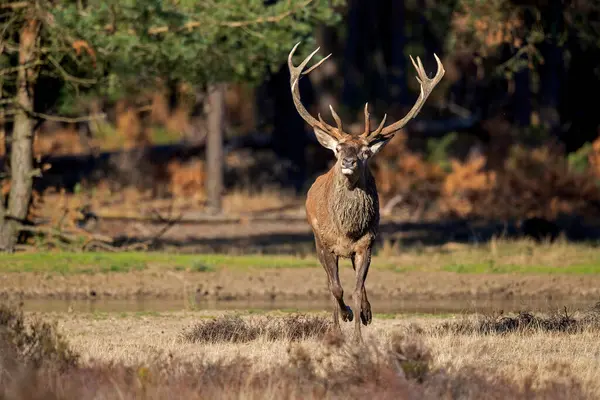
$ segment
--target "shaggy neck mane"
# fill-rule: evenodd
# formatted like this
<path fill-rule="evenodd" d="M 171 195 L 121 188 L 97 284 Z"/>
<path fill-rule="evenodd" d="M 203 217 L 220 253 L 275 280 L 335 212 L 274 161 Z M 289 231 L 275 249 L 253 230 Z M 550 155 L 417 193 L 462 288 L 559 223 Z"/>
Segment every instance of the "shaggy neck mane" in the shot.
<path fill-rule="evenodd" d="M 353 238 L 359 237 L 365 233 L 371 226 L 375 218 L 377 218 L 378 202 L 374 179 L 367 167 L 354 185 L 349 184 L 347 177 L 337 171 L 335 172 L 328 205 L 331 216 L 340 234 Z"/>

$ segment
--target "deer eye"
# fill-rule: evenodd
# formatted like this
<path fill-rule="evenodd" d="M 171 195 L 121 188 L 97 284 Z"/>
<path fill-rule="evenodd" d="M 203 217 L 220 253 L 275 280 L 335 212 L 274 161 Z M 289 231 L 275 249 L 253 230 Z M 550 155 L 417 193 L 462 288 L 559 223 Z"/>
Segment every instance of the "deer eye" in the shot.
<path fill-rule="evenodd" d="M 369 148 L 366 147 L 361 150 L 361 157 L 364 159 L 366 159 L 371 156 L 371 152 Z"/>

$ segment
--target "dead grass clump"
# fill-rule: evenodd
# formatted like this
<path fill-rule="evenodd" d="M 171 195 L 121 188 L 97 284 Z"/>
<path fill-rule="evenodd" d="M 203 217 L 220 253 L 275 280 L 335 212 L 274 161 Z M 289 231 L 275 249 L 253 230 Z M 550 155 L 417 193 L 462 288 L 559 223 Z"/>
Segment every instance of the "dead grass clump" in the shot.
<path fill-rule="evenodd" d="M 207 343 L 230 342 L 236 343 L 254 341 L 261 335 L 261 327 L 249 323 L 238 316 L 224 316 L 224 317 L 212 319 L 207 321 L 203 321 L 194 326 L 191 330 L 183 333 L 182 338 L 183 340 L 194 343 Z"/>
<path fill-rule="evenodd" d="M 323 339 L 331 327 L 331 321 L 328 317 L 297 314 L 292 314 L 281 318 L 273 318 L 267 326 L 266 337 L 270 340 L 285 340 L 296 341 L 308 339 Z"/>
<path fill-rule="evenodd" d="M 207 343 L 230 342 L 236 343 L 247 342 L 263 338 L 270 341 L 281 340 L 297 341 L 308 339 L 322 339 L 329 330 L 331 322 L 327 317 L 295 314 L 280 318 L 269 316 L 264 318 L 244 319 L 238 316 L 226 316 L 201 322 L 194 326 L 191 330 L 183 332 L 182 340 L 194 343 Z"/>
<path fill-rule="evenodd" d="M 309 339 L 322 339 L 329 330 L 331 324 L 330 319 L 320 316 L 293 314 L 283 317 L 276 317 L 270 316 L 263 318 L 245 319 L 238 316 L 226 316 L 201 322 L 188 331 L 182 333 L 182 340 L 193 343 L 209 343 L 230 342 L 237 343 L 248 342 L 262 338 L 272 341 L 277 340 L 284 340 L 295 341 Z"/>
<path fill-rule="evenodd" d="M 43 321 L 35 321 L 28 325 L 25 323 L 22 311 L 8 305 L 0 304 L 0 356 L 0 362 L 5 357 L 10 357 L 22 364 L 35 368 L 39 368 L 45 364 L 49 364 L 56 368 L 61 369 L 76 366 L 79 356 L 71 350 L 62 335 L 57 332 L 55 326 Z"/>
<path fill-rule="evenodd" d="M 546 316 L 536 316 L 527 312 L 521 312 L 514 316 L 482 316 L 475 318 L 465 318 L 461 320 L 452 322 L 446 322 L 437 327 L 438 332 L 446 334 L 448 333 L 455 334 L 502 334 L 514 332 L 523 333 L 548 332 L 579 333 L 587 331 L 600 331 L 600 312 L 596 311 L 592 309 L 582 317 L 577 319 L 567 313 L 566 309 L 561 313 L 556 313 Z"/>

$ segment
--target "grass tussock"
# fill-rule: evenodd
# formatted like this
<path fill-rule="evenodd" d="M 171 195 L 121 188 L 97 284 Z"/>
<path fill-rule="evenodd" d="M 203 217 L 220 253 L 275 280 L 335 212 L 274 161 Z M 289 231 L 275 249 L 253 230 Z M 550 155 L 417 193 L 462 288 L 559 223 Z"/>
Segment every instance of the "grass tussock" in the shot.
<path fill-rule="evenodd" d="M 437 327 L 439 333 L 464 334 L 496 334 L 519 333 L 554 332 L 573 333 L 580 333 L 588 331 L 600 332 L 600 302 L 578 318 L 569 314 L 566 308 L 561 312 L 556 312 L 549 315 L 537 315 L 527 312 L 520 312 L 516 315 L 512 316 L 492 316 L 488 315 L 478 316 L 474 318 L 464 318 L 458 321 L 446 322 Z"/>
<path fill-rule="evenodd" d="M 183 333 L 181 339 L 188 342 L 197 343 L 208 343 L 229 342 L 238 343 L 247 342 L 263 338 L 270 341 L 279 340 L 296 341 L 310 339 L 323 339 L 331 327 L 330 317 L 293 314 L 282 317 L 269 316 L 246 319 L 237 316 L 227 316 L 200 322 L 189 330 Z"/>
<path fill-rule="evenodd" d="M 41 364 L 26 363 L 27 354 L 17 355 L 20 348 L 7 336 L 2 337 L 1 345 L 15 350 L 0 358 L 0 398 L 21 399 L 43 399 L 122 398 L 159 399 L 175 398 L 196 399 L 262 398 L 311 399 L 333 398 L 422 399 L 520 399 L 541 398 L 548 399 L 587 398 L 586 393 L 577 379 L 567 369 L 560 375 L 562 379 L 544 383 L 532 375 L 523 375 L 517 379 L 501 375 L 490 369 L 463 367 L 457 370 L 433 367 L 433 357 L 417 335 L 405 336 L 393 336 L 389 343 L 381 345 L 370 343 L 358 347 L 349 342 L 332 346 L 323 341 L 326 352 L 317 355 L 302 343 L 290 343 L 289 361 L 280 365 L 257 365 L 240 355 L 228 360 L 185 362 L 169 357 L 158 357 L 148 363 L 130 366 L 119 363 L 92 362 L 85 365 L 75 363 L 64 369 L 59 359 L 51 357 Z M 8 313 L 12 321 L 20 319 L 18 315 Z M 55 336 L 53 327 L 48 330 Z"/>
<path fill-rule="evenodd" d="M 26 325 L 22 311 L 15 307 L 0 304 L 0 363 L 8 360 L 17 361 L 21 364 L 37 368 L 46 363 L 61 369 L 72 367 L 76 365 L 79 357 L 75 352 L 71 351 L 64 337 L 56 331 L 55 326 L 43 321 L 35 321 Z"/>

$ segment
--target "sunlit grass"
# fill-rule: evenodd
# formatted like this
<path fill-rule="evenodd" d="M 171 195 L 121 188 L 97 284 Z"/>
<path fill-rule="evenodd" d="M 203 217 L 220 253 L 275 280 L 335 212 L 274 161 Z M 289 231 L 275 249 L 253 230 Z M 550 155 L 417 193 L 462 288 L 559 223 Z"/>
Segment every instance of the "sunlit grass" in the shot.
<path fill-rule="evenodd" d="M 600 253 L 595 245 L 560 242 L 553 244 L 524 241 L 497 241 L 486 244 L 446 246 L 423 248 L 408 248 L 391 253 L 380 253 L 373 257 L 372 268 L 391 270 L 398 272 L 433 272 L 440 271 L 467 274 L 534 274 L 543 275 L 554 274 L 587 275 L 600 273 Z M 289 268 L 322 268 L 315 256 L 301 257 L 290 255 L 185 254 L 150 252 L 92 253 L 41 252 L 33 253 L 0 254 L 0 273 L 20 272 L 69 274 L 124 273 L 149 270 L 182 271 L 200 273 L 215 271 L 220 269 L 241 270 Z M 344 269 L 350 265 L 350 260 L 342 259 L 339 266 Z"/>
<path fill-rule="evenodd" d="M 319 263 L 314 259 L 304 259 L 291 256 L 262 256 L 258 255 L 240 256 L 212 254 L 193 255 L 189 254 L 174 254 L 151 252 L 95 253 L 42 252 L 7 255 L 0 255 L 0 272 L 36 272 L 71 273 L 112 273 L 139 271 L 150 269 L 161 269 L 181 271 L 200 272 L 212 271 L 219 268 L 294 268 L 317 267 Z"/>

